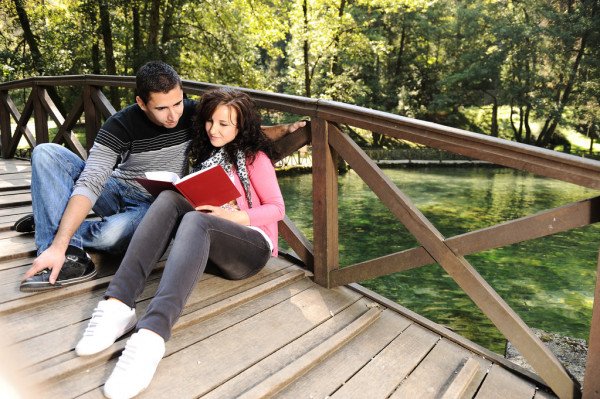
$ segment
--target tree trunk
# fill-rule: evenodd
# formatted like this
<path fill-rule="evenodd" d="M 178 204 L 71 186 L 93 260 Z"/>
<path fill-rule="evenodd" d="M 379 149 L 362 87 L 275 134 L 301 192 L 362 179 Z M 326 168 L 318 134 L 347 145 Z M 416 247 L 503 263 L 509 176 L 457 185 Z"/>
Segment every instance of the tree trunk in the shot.
<path fill-rule="evenodd" d="M 309 50 L 308 33 L 309 29 L 308 22 L 308 9 L 307 0 L 303 0 L 303 4 L 304 26 L 304 40 L 303 47 L 304 67 L 305 83 L 304 81 L 305 91 L 305 96 L 311 98 L 311 81 L 309 63 Z"/>
<path fill-rule="evenodd" d="M 88 16 L 89 20 L 89 25 L 94 28 L 91 39 L 91 50 L 92 69 L 92 73 L 97 74 L 101 74 L 100 67 L 100 63 L 99 34 L 97 27 L 97 10 L 95 6 L 95 2 L 91 1 L 87 1 L 82 3 L 82 9 L 84 13 Z"/>
<path fill-rule="evenodd" d="M 333 58 L 332 62 L 332 66 L 331 70 L 333 75 L 336 76 L 340 75 L 343 71 L 343 69 L 339 62 L 338 52 L 336 52 Z M 338 17 L 341 23 L 345 8 L 346 0 L 341 0 L 339 9 L 338 10 Z M 340 32 L 339 29 L 335 36 L 334 41 L 335 48 L 339 48 L 340 38 Z M 337 100 L 334 97 L 333 100 Z"/>
<path fill-rule="evenodd" d="M 400 38 L 400 44 L 398 49 L 397 56 L 395 64 L 395 78 L 399 79 L 403 64 L 403 57 L 405 49 L 406 35 L 406 18 L 403 18 L 402 28 Z"/>
<path fill-rule="evenodd" d="M 41 76 L 45 75 L 45 64 L 36 39 L 31 29 L 30 21 L 24 6 L 23 0 L 14 0 L 15 7 L 23 33 L 23 36 L 30 50 L 34 69 Z M 55 86 L 50 86 L 46 88 L 49 95 L 57 107 L 61 114 L 65 114 L 65 109 L 62 100 L 59 96 Z"/>
<path fill-rule="evenodd" d="M 590 141 L 589 154 L 592 155 L 593 153 L 594 138 L 595 138 L 594 132 L 592 132 L 592 128 L 593 126 L 592 122 L 589 122 L 586 127 L 586 137 L 587 135 L 590 139 Z"/>
<path fill-rule="evenodd" d="M 491 127 L 491 136 L 496 137 L 498 137 L 499 132 L 498 125 L 498 107 L 499 109 L 498 101 L 496 96 L 491 96 L 491 97 L 493 101 L 492 106 Z"/>
<path fill-rule="evenodd" d="M 513 117 L 514 113 L 515 113 L 513 104 L 511 104 L 510 107 L 510 112 L 509 119 L 511 127 L 513 131 L 514 137 L 517 142 L 522 142 L 522 138 L 523 118 L 523 110 L 521 106 L 519 109 L 519 128 L 517 129 L 514 122 Z"/>
<path fill-rule="evenodd" d="M 570 99 L 570 95 L 576 82 L 578 70 L 586 48 L 587 42 L 590 32 L 588 29 L 582 36 L 575 60 L 571 68 L 568 79 L 563 92 L 558 101 L 557 107 L 557 111 L 547 118 L 544 128 L 540 133 L 535 144 L 543 147 L 548 144 L 549 141 L 561 120 L 564 109 Z"/>
<path fill-rule="evenodd" d="M 159 59 L 161 54 L 158 44 L 158 35 L 160 28 L 160 18 L 161 0 L 152 0 L 150 14 L 148 30 L 148 56 L 153 59 Z"/>
<path fill-rule="evenodd" d="M 172 0 L 167 2 L 167 7 L 165 12 L 162 30 L 161 45 L 163 49 L 163 53 L 166 49 L 164 60 L 173 66 L 176 70 L 179 69 L 179 61 L 181 49 L 181 42 L 176 34 L 174 34 L 175 30 L 174 28 L 175 22 L 180 19 L 180 12 L 182 5 L 180 0 Z"/>
<path fill-rule="evenodd" d="M 402 80 L 403 78 L 402 74 L 404 55 L 406 45 L 407 35 L 406 31 L 407 27 L 406 17 L 402 17 L 402 25 L 399 42 L 394 63 L 389 65 L 386 69 L 389 77 L 387 80 L 387 85 L 385 89 L 386 94 L 384 97 L 384 110 L 391 112 L 395 112 L 398 105 L 398 88 L 403 86 Z M 395 42 L 396 36 L 389 39 L 389 45 L 395 47 Z M 375 76 L 380 76 L 379 73 Z"/>
<path fill-rule="evenodd" d="M 137 0 L 132 1 L 132 12 L 133 34 L 132 65 L 135 74 L 141 66 L 143 61 L 141 58 L 142 48 L 142 42 L 140 25 L 140 21 L 139 4 Z"/>
<path fill-rule="evenodd" d="M 43 58 L 38 46 L 37 41 L 31 29 L 30 20 L 24 7 L 23 0 L 14 0 L 16 10 L 23 32 L 23 36 L 30 50 L 34 68 L 39 75 L 44 75 L 44 63 Z"/>
<path fill-rule="evenodd" d="M 112 75 L 116 75 L 116 62 L 115 62 L 113 45 L 111 24 L 110 19 L 110 15 L 108 7 L 107 0 L 103 0 L 99 2 L 100 18 L 100 24 L 104 47 L 104 52 L 107 74 Z M 120 102 L 117 87 L 111 86 L 110 89 L 110 100 L 112 104 L 116 109 L 120 109 Z"/>
<path fill-rule="evenodd" d="M 524 142 L 527 144 L 532 144 L 532 132 L 529 119 L 530 114 L 531 110 L 531 105 L 529 102 L 526 106 L 526 108 L 524 117 L 525 133 L 525 138 Z"/>

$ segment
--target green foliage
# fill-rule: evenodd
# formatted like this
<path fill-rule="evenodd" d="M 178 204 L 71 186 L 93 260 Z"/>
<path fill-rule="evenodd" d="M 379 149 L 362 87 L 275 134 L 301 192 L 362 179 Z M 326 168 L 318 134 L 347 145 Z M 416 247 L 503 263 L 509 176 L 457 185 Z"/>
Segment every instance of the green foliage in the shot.
<path fill-rule="evenodd" d="M 8 0 L 0 3 L 0 72 L 3 81 L 41 75 L 107 73 L 114 58 L 115 74 L 132 75 L 145 60 L 160 58 L 174 65 L 184 78 L 340 101 L 548 147 L 561 145 L 560 130 L 572 129 L 597 140 L 600 123 L 600 48 L 600 13 L 597 0 L 515 2 L 511 0 L 456 1 L 391 0 L 290 0 L 279 2 L 264 0 L 126 0 Z M 473 119 L 464 115 L 462 110 L 486 106 L 493 110 L 473 126 Z M 22 4 L 30 22 L 32 37 L 26 37 L 16 6 Z M 42 58 L 40 65 L 31 49 L 33 44 L 38 47 Z M 502 106 L 510 108 L 508 119 L 499 117 Z M 374 136 L 375 145 L 385 145 Z M 101 13 L 101 5 L 109 12 Z"/>

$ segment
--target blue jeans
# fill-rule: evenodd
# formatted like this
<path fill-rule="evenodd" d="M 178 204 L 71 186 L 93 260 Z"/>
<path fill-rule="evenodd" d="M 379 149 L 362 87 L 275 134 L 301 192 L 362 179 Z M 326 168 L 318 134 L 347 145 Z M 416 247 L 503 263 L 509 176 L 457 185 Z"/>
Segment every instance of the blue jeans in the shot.
<path fill-rule="evenodd" d="M 60 221 L 65 210 L 75 184 L 86 163 L 72 152 L 64 147 L 56 144 L 48 143 L 36 146 L 32 154 L 32 175 L 31 184 L 32 204 L 35 223 L 35 239 L 38 255 L 50 246 L 58 229 Z M 147 194 L 119 179 L 110 177 L 92 209 L 102 220 L 85 220 L 70 240 L 70 244 L 76 247 L 116 253 L 124 252 L 135 230 L 150 206 L 153 198 Z"/>
<path fill-rule="evenodd" d="M 170 337 L 172 327 L 178 319 L 190 294 L 206 268 L 211 272 L 232 280 L 243 279 L 258 273 L 271 257 L 271 250 L 267 241 L 258 231 L 212 215 L 196 211 L 183 196 L 173 191 L 163 191 L 153 204 L 134 235 L 130 245 L 119 267 L 106 292 L 105 297 L 116 298 L 131 307 L 135 307 L 136 298 L 142 293 L 147 279 L 153 269 L 174 236 L 173 244 L 164 268 L 157 292 L 147 308 L 145 314 L 138 322 L 136 328 L 153 330 L 167 341 Z"/>

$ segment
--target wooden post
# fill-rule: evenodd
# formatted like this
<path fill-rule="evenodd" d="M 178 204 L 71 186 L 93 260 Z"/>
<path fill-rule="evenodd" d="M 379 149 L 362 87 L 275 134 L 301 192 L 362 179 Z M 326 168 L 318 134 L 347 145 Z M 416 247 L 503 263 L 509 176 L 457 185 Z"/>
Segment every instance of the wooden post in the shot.
<path fill-rule="evenodd" d="M 11 130 L 10 121 L 11 117 L 9 108 L 6 101 L 8 96 L 8 91 L 0 91 L 0 146 L 1 154 L 3 158 L 9 158 L 9 151 L 11 139 Z"/>
<path fill-rule="evenodd" d="M 32 89 L 34 94 L 33 95 L 34 118 L 35 128 L 35 134 L 36 144 L 45 143 L 49 143 L 48 118 L 48 113 L 42 102 L 42 99 L 45 95 L 46 89 L 43 87 L 35 84 Z"/>
<path fill-rule="evenodd" d="M 588 347 L 588 352 L 585 373 L 583 384 L 583 399 L 595 399 L 600 398 L 600 378 L 597 377 L 600 375 L 600 252 L 599 254 L 597 267 L 596 282 L 593 309 Z"/>
<path fill-rule="evenodd" d="M 101 125 L 100 113 L 97 111 L 92 98 L 93 91 L 98 90 L 96 87 L 89 85 L 84 85 L 82 94 L 84 103 L 85 126 L 86 132 L 86 141 L 85 146 L 88 153 L 93 144 L 98 131 Z"/>
<path fill-rule="evenodd" d="M 338 212 L 337 173 L 335 157 L 328 143 L 328 126 L 326 120 L 319 118 L 313 118 L 311 124 L 313 151 L 312 173 L 313 181 L 313 231 L 314 253 L 314 267 L 315 283 L 329 288 L 329 271 L 339 268 L 338 231 Z"/>

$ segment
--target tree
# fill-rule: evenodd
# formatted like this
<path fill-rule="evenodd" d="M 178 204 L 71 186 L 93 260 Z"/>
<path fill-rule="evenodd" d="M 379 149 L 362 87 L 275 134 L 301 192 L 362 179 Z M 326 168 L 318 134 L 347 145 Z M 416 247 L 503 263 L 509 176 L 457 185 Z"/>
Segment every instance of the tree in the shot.
<path fill-rule="evenodd" d="M 506 21 L 498 3 L 490 2 L 460 2 L 456 4 L 456 13 L 454 33 L 454 40 L 449 41 L 447 46 L 450 60 L 453 64 L 452 71 L 441 80 L 440 84 L 445 95 L 445 100 L 455 106 L 473 106 L 492 105 L 490 135 L 498 137 L 499 133 L 498 122 L 498 109 L 502 100 L 501 79 L 501 71 L 507 55 L 506 40 L 506 35 L 502 27 Z"/>
<path fill-rule="evenodd" d="M 594 30 L 597 30 L 598 14 L 598 3 L 594 1 L 585 1 L 577 2 L 568 0 L 558 3 L 556 8 L 545 8 L 545 15 L 549 19 L 550 25 L 547 31 L 550 39 L 548 43 L 548 62 L 552 59 L 558 60 L 554 65 L 560 68 L 556 75 L 559 79 L 554 89 L 546 88 L 553 93 L 553 100 L 549 101 L 552 106 L 547 115 L 543 126 L 536 141 L 538 146 L 549 146 L 558 125 L 561 121 L 565 108 L 569 102 L 573 91 L 578 81 L 579 68 Z M 589 24 L 596 21 L 596 26 Z"/>
<path fill-rule="evenodd" d="M 57 75 L 89 73 L 131 75 L 146 61 L 159 58 L 174 65 L 184 78 L 334 100 L 505 137 L 509 136 L 520 142 L 553 148 L 560 143 L 566 148 L 570 145 L 559 134 L 566 115 L 571 127 L 593 126 L 598 105 L 597 86 L 600 63 L 598 48 L 600 23 L 597 0 L 558 0 L 550 2 L 539 0 L 488 0 L 477 2 L 461 0 L 292 0 L 277 3 L 265 0 L 233 0 L 207 3 L 188 0 L 62 0 L 58 2 L 13 0 L 0 3 L 0 59 L 4 79 L 47 74 Z M 463 110 L 476 107 L 491 109 L 489 120 L 477 125 L 471 123 Z M 498 111 L 503 104 L 511 108 L 510 119 L 506 129 L 499 122 Z M 396 145 L 373 131 L 372 142 L 380 146 Z M 111 100 L 116 107 L 123 92 L 111 89 Z M 68 105 L 71 87 L 59 90 Z"/>
<path fill-rule="evenodd" d="M 565 141 L 555 133 L 571 100 L 581 81 L 580 68 L 590 54 L 588 50 L 591 38 L 598 33 L 598 4 L 594 1 L 572 1 L 568 0 L 549 3 L 530 3 L 512 2 L 516 24 L 512 26 L 513 37 L 509 67 L 506 74 L 508 82 L 507 96 L 512 108 L 511 115 L 520 115 L 518 128 L 512 121 L 512 127 L 516 140 L 545 147 L 553 147 L 559 142 Z M 532 115 L 544 118 L 543 124 L 536 135 L 532 128 L 530 119 Z"/>
<path fill-rule="evenodd" d="M 32 30 L 28 13 L 25 8 L 23 0 L 14 0 L 15 9 L 22 29 L 24 38 L 29 48 L 33 63 L 33 67 L 37 74 L 42 75 L 46 74 L 46 65 L 43 57 L 38 45 L 38 41 Z M 56 105 L 58 109 L 64 112 L 65 107 L 55 87 L 48 87 L 48 93 Z"/>

